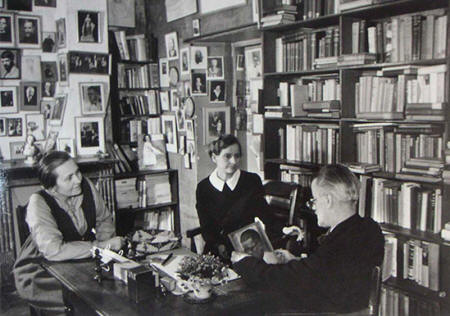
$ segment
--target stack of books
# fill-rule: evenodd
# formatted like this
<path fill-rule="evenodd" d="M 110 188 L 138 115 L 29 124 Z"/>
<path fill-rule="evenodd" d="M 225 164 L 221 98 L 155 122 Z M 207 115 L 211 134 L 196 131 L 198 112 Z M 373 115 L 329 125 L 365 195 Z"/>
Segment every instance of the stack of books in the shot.
<path fill-rule="evenodd" d="M 268 11 L 266 11 L 266 15 L 260 19 L 263 27 L 273 26 L 274 25 L 287 24 L 295 22 L 297 13 L 297 6 L 288 4 L 279 4 L 281 5 L 276 5 Z"/>
<path fill-rule="evenodd" d="M 340 100 L 331 100 L 329 101 L 323 101 L 307 102 L 303 103 L 303 110 L 307 113 L 307 117 L 333 118 L 340 118 Z"/>
<path fill-rule="evenodd" d="M 376 54 L 366 53 L 358 53 L 354 54 L 343 54 L 338 57 L 338 66 L 345 66 L 360 65 L 371 64 L 376 62 L 377 60 L 377 56 Z"/>
<path fill-rule="evenodd" d="M 135 208 L 139 207 L 139 195 L 136 189 L 136 177 L 120 179 L 115 180 L 117 206 L 119 209 L 128 208 Z"/>
<path fill-rule="evenodd" d="M 353 162 L 349 163 L 345 163 L 345 164 L 352 172 L 360 174 L 366 174 L 374 172 L 378 172 L 381 171 L 381 166 L 377 164 L 360 162 Z"/>
<path fill-rule="evenodd" d="M 410 174 L 425 175 L 440 177 L 442 173 L 444 167 L 444 163 L 441 159 L 437 158 L 433 158 L 412 158 L 406 159 L 404 165 L 401 169 L 402 173 Z"/>
<path fill-rule="evenodd" d="M 291 115 L 291 108 L 288 106 L 270 105 L 266 105 L 265 108 L 264 117 L 267 118 L 283 118 L 290 117 Z"/>

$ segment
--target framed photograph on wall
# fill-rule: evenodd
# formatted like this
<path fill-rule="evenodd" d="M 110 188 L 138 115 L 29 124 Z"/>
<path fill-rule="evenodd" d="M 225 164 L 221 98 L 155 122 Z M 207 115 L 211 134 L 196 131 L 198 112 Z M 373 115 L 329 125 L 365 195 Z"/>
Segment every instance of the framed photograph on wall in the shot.
<path fill-rule="evenodd" d="M 78 41 L 81 43 L 99 43 L 101 38 L 99 23 L 100 23 L 100 12 L 92 11 L 78 11 L 77 15 L 78 27 Z"/>
<path fill-rule="evenodd" d="M 20 92 L 21 96 L 20 109 L 22 111 L 35 111 L 40 112 L 40 104 L 41 98 L 40 94 L 41 90 L 41 82 L 27 82 L 22 81 L 21 83 Z"/>
<path fill-rule="evenodd" d="M 20 50 L 16 49 L 8 49 L 10 48 L 2 49 L 0 47 L 0 57 L 2 61 L 0 64 L 0 79 L 20 79 L 21 75 L 20 66 L 21 68 L 20 54 Z"/>
<path fill-rule="evenodd" d="M 180 57 L 180 63 L 181 75 L 189 75 L 190 73 L 190 58 L 189 54 L 190 50 L 189 47 L 186 47 L 180 50 L 181 59 Z"/>
<path fill-rule="evenodd" d="M 22 79 L 29 81 L 40 81 L 42 77 L 41 72 L 42 74 L 41 67 L 41 57 L 39 56 L 22 56 L 21 61 Z"/>
<path fill-rule="evenodd" d="M 177 153 L 178 151 L 177 139 L 176 120 L 175 115 L 163 115 L 161 116 L 162 122 L 162 131 L 166 138 L 166 147 L 168 152 Z"/>
<path fill-rule="evenodd" d="M 43 52 L 52 53 L 56 52 L 56 32 L 43 32 L 42 41 L 42 48 Z"/>
<path fill-rule="evenodd" d="M 164 111 L 170 111 L 169 93 L 169 91 L 160 91 L 160 98 L 161 110 Z"/>
<path fill-rule="evenodd" d="M 219 102 L 225 102 L 225 94 L 226 92 L 225 88 L 226 88 L 224 80 L 214 80 L 210 81 L 210 93 L 209 91 L 210 97 L 210 102 L 216 103 Z"/>
<path fill-rule="evenodd" d="M 25 156 L 23 152 L 24 150 L 25 142 L 23 141 L 19 141 L 17 142 L 10 142 L 10 159 L 14 160 L 15 159 L 25 159 Z"/>
<path fill-rule="evenodd" d="M 55 103 L 52 110 L 50 118 L 50 125 L 57 126 L 61 126 L 63 121 L 67 100 L 67 96 L 68 95 L 65 94 L 61 95 L 57 95 L 55 99 Z"/>
<path fill-rule="evenodd" d="M 201 36 L 200 35 L 200 21 L 199 19 L 195 19 L 192 21 L 193 33 L 193 37 Z"/>
<path fill-rule="evenodd" d="M 16 16 L 17 38 L 17 46 L 25 48 L 40 48 L 41 42 L 41 18 L 38 16 L 18 15 Z"/>
<path fill-rule="evenodd" d="M 195 139 L 194 134 L 195 136 L 194 129 L 194 121 L 192 119 L 188 119 L 185 121 L 186 133 L 187 140 L 191 140 Z"/>
<path fill-rule="evenodd" d="M 27 135 L 32 135 L 34 136 L 36 140 L 44 140 L 45 138 L 45 126 L 44 115 L 39 113 L 33 114 L 35 113 L 31 114 L 27 114 L 26 117 L 26 127 Z"/>
<path fill-rule="evenodd" d="M 111 63 L 110 60 L 111 56 L 108 54 L 98 53 L 94 53 L 75 51 L 71 51 L 68 53 L 69 73 L 99 74 L 103 74 L 107 75 L 110 74 L 110 67 Z"/>
<path fill-rule="evenodd" d="M 160 81 L 160 87 L 169 87 L 169 67 L 167 58 L 160 58 L 159 61 Z"/>
<path fill-rule="evenodd" d="M 166 53 L 166 57 L 169 60 L 179 59 L 178 38 L 177 34 L 176 32 L 172 32 L 165 35 Z"/>
<path fill-rule="evenodd" d="M 57 65 L 59 81 L 60 85 L 64 86 L 68 85 L 68 65 L 67 54 L 58 54 L 57 57 Z"/>
<path fill-rule="evenodd" d="M 0 12 L 0 45 L 3 47 L 10 47 L 15 45 L 15 30 L 13 14 L 8 13 L 4 12 Z"/>
<path fill-rule="evenodd" d="M 178 90 L 176 89 L 171 89 L 170 92 L 170 98 L 171 112 L 172 110 L 174 112 L 178 110 L 179 106 L 179 101 Z"/>
<path fill-rule="evenodd" d="M 41 112 L 44 116 L 44 119 L 49 120 L 51 119 L 52 112 L 54 107 L 56 103 L 56 99 L 52 98 L 46 98 L 48 99 L 43 99 L 41 102 Z"/>
<path fill-rule="evenodd" d="M 42 61 L 41 64 L 42 82 L 49 81 L 54 82 L 58 80 L 58 78 L 57 63 L 54 61 Z"/>
<path fill-rule="evenodd" d="M 223 56 L 208 56 L 207 80 L 208 79 L 224 79 L 224 75 L 223 71 L 224 67 L 224 63 Z"/>
<path fill-rule="evenodd" d="M 215 139 L 221 135 L 230 133 L 230 107 L 226 106 L 216 106 L 212 107 L 203 107 L 203 125 L 204 145 L 208 144 Z"/>
<path fill-rule="evenodd" d="M 8 10 L 27 11 L 32 11 L 32 0 L 3 0 L 7 2 L 7 8 Z"/>
<path fill-rule="evenodd" d="M 7 135 L 11 137 L 18 137 L 23 135 L 23 122 L 22 118 L 8 118 L 7 121 Z"/>
<path fill-rule="evenodd" d="M 196 46 L 193 46 L 189 49 L 191 49 L 190 54 L 190 63 L 191 69 L 206 69 L 207 67 L 207 58 L 208 56 L 207 51 L 207 47 Z"/>
<path fill-rule="evenodd" d="M 138 156 L 139 170 L 167 170 L 167 155 L 165 139 L 163 134 L 144 134 L 138 136 Z"/>
<path fill-rule="evenodd" d="M 73 138 L 58 138 L 57 141 L 57 150 L 61 151 L 65 151 L 70 154 L 71 157 L 75 158 L 76 156 L 76 150 L 75 143 Z"/>
<path fill-rule="evenodd" d="M 206 85 L 206 73 L 204 72 L 192 72 L 191 76 L 192 88 L 192 95 L 205 95 L 207 94 Z"/>
<path fill-rule="evenodd" d="M 81 111 L 82 115 L 102 114 L 105 113 L 105 100 L 104 83 L 99 82 L 99 83 L 90 82 L 88 83 L 79 83 L 80 89 Z"/>
<path fill-rule="evenodd" d="M 264 226 L 261 221 L 256 220 L 256 221 L 228 234 L 228 236 L 235 250 L 235 251 L 249 253 L 258 257 L 263 254 L 264 250 L 269 252 L 273 251 L 273 247 L 265 231 Z M 252 252 L 256 250 L 263 252 L 257 254 Z M 258 247 L 254 247 L 256 243 Z"/>
<path fill-rule="evenodd" d="M 56 21 L 56 44 L 57 48 L 65 48 L 66 46 L 66 29 L 65 18 L 61 18 L 57 20 Z"/>
<path fill-rule="evenodd" d="M 86 155 L 95 155 L 99 151 L 105 152 L 104 126 L 103 117 L 75 117 L 76 138 L 76 142 L 77 154 L 81 156 Z"/>
<path fill-rule="evenodd" d="M 55 8 L 56 6 L 56 0 L 34 0 L 34 5 L 36 6 L 51 7 Z"/>
<path fill-rule="evenodd" d="M 239 71 L 243 71 L 244 69 L 244 55 L 242 54 L 238 54 L 236 57 L 236 70 Z"/>
<path fill-rule="evenodd" d="M 6 136 L 7 134 L 7 118 L 3 117 L 0 117 L 0 136 Z"/>
<path fill-rule="evenodd" d="M 0 87 L 0 114 L 9 113 L 17 113 L 18 111 L 17 87 L 7 87 L 3 86 L 5 87 Z"/>
<path fill-rule="evenodd" d="M 246 48 L 245 51 L 245 62 L 246 74 L 247 78 L 252 79 L 257 78 L 261 78 L 262 74 L 262 52 L 261 47 L 258 47 L 254 48 Z"/>

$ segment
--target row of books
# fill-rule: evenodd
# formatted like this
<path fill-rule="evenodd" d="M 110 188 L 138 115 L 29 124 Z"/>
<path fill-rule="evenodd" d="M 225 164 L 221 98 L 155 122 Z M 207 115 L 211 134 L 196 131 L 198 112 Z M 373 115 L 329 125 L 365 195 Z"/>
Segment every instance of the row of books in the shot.
<path fill-rule="evenodd" d="M 113 172 L 112 169 L 100 169 L 99 173 L 97 178 L 92 179 L 97 189 L 100 193 L 104 200 L 106 205 L 112 212 L 116 210 L 115 197 L 115 190 L 113 180 L 111 176 Z"/>
<path fill-rule="evenodd" d="M 275 46 L 276 72 L 290 72 L 301 71 L 324 67 L 336 66 L 337 58 L 334 59 L 334 62 L 329 60 L 329 57 L 338 56 L 339 52 L 339 28 L 333 26 L 325 29 L 310 31 L 303 30 L 276 38 Z M 327 63 L 320 63 L 319 60 L 324 57 Z"/>
<path fill-rule="evenodd" d="M 411 296 L 400 290 L 388 287 L 383 285 L 381 289 L 379 316 L 404 316 L 413 315 L 430 316 L 441 315 L 439 303 L 421 299 L 416 296 Z"/>
<path fill-rule="evenodd" d="M 133 65 L 120 63 L 117 65 L 118 75 L 118 87 L 131 89 L 136 88 L 159 88 L 159 75 L 158 64 L 152 63 L 141 65 Z"/>
<path fill-rule="evenodd" d="M 0 202 L 2 206 L 2 210 L 3 210 L 0 214 L 0 225 L 1 229 L 0 234 L 0 253 L 4 253 L 8 252 L 13 251 L 15 246 L 13 225 L 11 213 L 6 211 L 11 209 L 10 200 L 8 195 L 7 190 L 1 190 L 0 197 Z M 6 183 L 4 183 L 4 180 L 0 180 L 0 187 L 6 186 Z M 6 179 L 5 177 L 1 177 L 1 179 Z"/>
<path fill-rule="evenodd" d="M 404 182 L 380 178 L 375 178 L 365 175 L 360 175 L 361 185 L 361 191 L 359 209 L 360 215 L 370 215 L 376 222 L 390 224 L 408 229 L 435 233 L 439 233 L 442 227 L 442 193 L 441 188 L 434 188 L 413 182 Z"/>
<path fill-rule="evenodd" d="M 306 168 L 301 167 L 297 166 L 281 164 L 280 167 L 280 171 L 281 175 L 280 178 L 282 182 L 296 183 L 304 187 L 311 187 L 312 181 L 316 174 L 312 169 Z"/>
<path fill-rule="evenodd" d="M 139 94 L 133 95 L 122 96 L 119 102 L 119 108 L 122 115 L 156 115 L 160 113 L 159 98 L 159 92 L 154 90 L 150 90 Z"/>
<path fill-rule="evenodd" d="M 338 125 L 332 124 L 288 124 L 286 127 L 286 159 L 321 164 L 331 164 L 337 161 L 339 146 L 335 146 L 339 143 L 339 129 Z"/>
<path fill-rule="evenodd" d="M 357 155 L 357 162 L 379 164 L 383 171 L 390 173 L 396 173 L 415 174 L 422 177 L 422 181 L 428 179 L 433 182 L 441 180 L 435 176 L 439 176 L 443 165 L 443 159 L 442 152 L 443 146 L 442 131 L 439 126 L 434 126 L 430 124 L 406 124 L 384 123 L 362 123 L 358 124 L 354 124 L 353 128 L 356 139 Z"/>
<path fill-rule="evenodd" d="M 114 32 L 115 39 L 119 50 L 120 58 L 123 60 L 142 61 L 146 61 L 149 59 L 148 54 L 148 42 L 144 34 L 132 35 L 126 35 L 125 31 L 122 30 Z"/>
<path fill-rule="evenodd" d="M 413 239 L 401 239 L 392 234 L 385 234 L 385 250 L 389 248 L 389 252 L 386 252 L 385 265 L 383 269 L 390 271 L 390 275 L 398 279 L 409 280 L 434 291 L 439 291 L 439 245 L 435 243 Z"/>
<path fill-rule="evenodd" d="M 169 207 L 165 207 L 158 209 L 151 212 L 141 212 L 136 215 L 134 228 L 139 228 L 145 230 L 157 230 L 174 231 L 174 214 L 173 210 Z"/>

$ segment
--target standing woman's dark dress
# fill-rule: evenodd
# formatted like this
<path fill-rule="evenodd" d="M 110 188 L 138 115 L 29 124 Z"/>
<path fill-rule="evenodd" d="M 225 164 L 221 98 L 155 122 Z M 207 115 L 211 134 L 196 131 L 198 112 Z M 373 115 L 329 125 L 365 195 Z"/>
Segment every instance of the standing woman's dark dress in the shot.
<path fill-rule="evenodd" d="M 248 224 L 254 221 L 254 217 L 258 216 L 263 219 L 264 210 L 267 206 L 264 197 L 264 189 L 260 177 L 256 174 L 240 170 L 240 177 L 232 191 L 222 180 L 223 189 L 221 191 L 213 185 L 212 181 L 220 185 L 214 178 L 213 174 L 203 180 L 198 184 L 196 193 L 197 203 L 196 205 L 201 227 L 203 237 L 206 243 L 204 253 L 210 252 L 218 256 L 218 245 L 224 244 L 229 254 L 234 250 L 227 236 L 227 234 Z"/>

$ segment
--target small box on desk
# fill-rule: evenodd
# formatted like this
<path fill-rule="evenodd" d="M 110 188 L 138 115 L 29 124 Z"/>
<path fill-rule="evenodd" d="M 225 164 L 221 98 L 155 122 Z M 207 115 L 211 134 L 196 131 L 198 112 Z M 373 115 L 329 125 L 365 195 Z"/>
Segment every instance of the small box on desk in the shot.
<path fill-rule="evenodd" d="M 156 294 L 157 289 L 155 286 L 155 277 L 151 268 L 142 265 L 138 267 L 132 268 L 128 270 L 128 295 L 130 299 L 137 303 L 153 296 Z"/>

